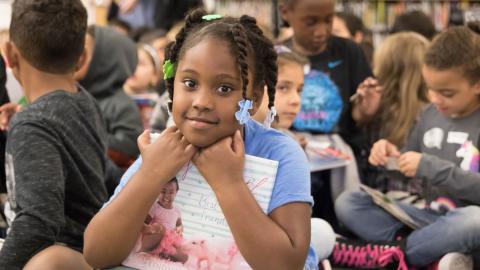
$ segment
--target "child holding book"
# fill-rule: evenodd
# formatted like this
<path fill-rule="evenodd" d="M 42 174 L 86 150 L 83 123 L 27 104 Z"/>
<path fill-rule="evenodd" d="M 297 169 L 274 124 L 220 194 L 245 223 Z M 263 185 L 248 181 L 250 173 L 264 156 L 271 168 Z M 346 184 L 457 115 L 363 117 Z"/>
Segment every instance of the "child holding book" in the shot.
<path fill-rule="evenodd" d="M 140 233 L 149 210 L 163 187 L 190 159 L 208 183 L 216 196 L 239 250 L 250 267 L 257 269 L 300 269 L 304 267 L 309 247 L 311 203 L 308 162 L 304 153 L 297 143 L 290 138 L 272 129 L 266 129 L 249 117 L 256 112 L 261 102 L 266 84 L 269 98 L 268 108 L 273 112 L 277 75 L 276 54 L 272 44 L 263 34 L 252 17 L 224 18 L 218 15 L 208 15 L 203 11 L 197 10 L 187 16 L 185 25 L 167 49 L 164 71 L 168 90 L 172 99 L 172 114 L 176 126 L 166 129 L 154 143 L 149 144 L 149 131 L 144 133 L 138 138 L 142 157 L 130 167 L 109 204 L 101 210 L 90 224 L 85 234 L 85 257 L 91 265 L 98 268 L 119 265 L 131 251 Z M 279 161 L 276 178 L 267 214 L 263 212 L 256 202 L 243 178 L 245 154 Z"/>
<path fill-rule="evenodd" d="M 10 121 L 6 150 L 6 172 L 9 204 L 6 208 L 7 216 L 12 217 L 10 229 L 0 254 L 0 269 L 91 269 L 82 256 L 84 228 L 108 197 L 104 183 L 107 134 L 103 127 L 103 121 L 100 110 L 93 97 L 75 82 L 74 73 L 85 62 L 84 46 L 87 24 L 87 13 L 80 0 L 61 1 L 47 0 L 15 0 L 12 6 L 12 16 L 10 28 L 10 40 L 6 45 L 5 54 L 13 73 L 21 84 L 28 102 Z"/>
<path fill-rule="evenodd" d="M 405 176 L 419 178 L 424 181 L 424 192 L 428 205 L 427 209 L 419 209 L 404 203 L 396 203 L 420 226 L 409 234 L 404 224 L 375 204 L 369 195 L 359 192 L 346 192 L 337 199 L 335 208 L 340 221 L 357 235 L 368 242 L 362 243 L 339 239 L 332 257 L 339 265 L 366 268 L 375 268 L 397 260 L 401 268 L 434 266 L 440 269 L 473 269 L 472 258 L 466 255 L 474 253 L 480 248 L 480 202 L 479 198 L 480 184 L 478 144 L 480 139 L 480 36 L 466 27 L 453 27 L 440 34 L 426 51 L 422 73 L 427 85 L 429 97 L 432 104 L 424 110 L 401 152 L 395 145 L 384 139 L 380 140 L 373 145 L 369 160 L 373 166 L 384 166 L 389 158 L 398 158 L 399 169 Z M 346 260 L 347 256 L 354 259 Z"/>

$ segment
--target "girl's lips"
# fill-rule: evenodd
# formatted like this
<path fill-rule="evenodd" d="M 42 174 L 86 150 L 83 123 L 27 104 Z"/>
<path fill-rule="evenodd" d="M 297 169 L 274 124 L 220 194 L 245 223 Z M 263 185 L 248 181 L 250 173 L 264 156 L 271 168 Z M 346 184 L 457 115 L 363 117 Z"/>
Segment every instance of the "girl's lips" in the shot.
<path fill-rule="evenodd" d="M 207 129 L 212 127 L 216 125 L 215 124 L 211 122 L 199 120 L 197 119 L 187 119 L 187 121 L 193 128 L 198 129 Z"/>

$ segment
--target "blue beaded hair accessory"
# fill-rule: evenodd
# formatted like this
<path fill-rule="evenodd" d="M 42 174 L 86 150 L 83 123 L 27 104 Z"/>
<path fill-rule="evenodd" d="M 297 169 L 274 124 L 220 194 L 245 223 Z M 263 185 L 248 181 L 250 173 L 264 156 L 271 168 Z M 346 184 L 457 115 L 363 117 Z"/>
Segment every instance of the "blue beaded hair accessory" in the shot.
<path fill-rule="evenodd" d="M 272 106 L 269 110 L 264 121 L 263 126 L 268 129 L 269 127 L 270 129 L 271 125 L 275 119 L 276 115 L 277 115 L 277 111 L 276 111 L 275 107 Z"/>
<path fill-rule="evenodd" d="M 207 21 L 215 20 L 220 19 L 224 16 L 217 14 L 208 14 L 210 15 L 206 15 L 202 16 L 202 19 L 206 21 Z"/>
<path fill-rule="evenodd" d="M 235 114 L 235 116 L 237 120 L 242 125 L 249 121 L 250 117 L 250 115 L 249 110 L 253 108 L 253 101 L 252 101 L 248 99 L 243 99 L 238 103 L 239 107 L 239 112 L 238 110 Z"/>

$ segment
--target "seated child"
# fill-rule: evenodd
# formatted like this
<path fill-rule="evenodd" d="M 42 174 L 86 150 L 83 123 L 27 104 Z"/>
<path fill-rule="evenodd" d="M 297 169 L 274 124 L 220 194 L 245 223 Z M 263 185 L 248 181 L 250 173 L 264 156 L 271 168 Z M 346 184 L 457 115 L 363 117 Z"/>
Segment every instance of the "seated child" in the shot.
<path fill-rule="evenodd" d="M 385 139 L 381 139 L 373 145 L 369 160 L 373 166 L 384 166 L 388 159 L 397 159 L 400 172 L 407 176 L 424 180 L 424 188 L 423 192 L 428 204 L 428 208 L 420 209 L 408 204 L 397 202 L 398 206 L 405 211 L 418 226 L 410 234 L 404 224 L 374 203 L 369 195 L 361 192 L 346 192 L 337 199 L 335 207 L 339 220 L 359 237 L 369 242 L 364 243 L 339 239 L 333 254 L 334 263 L 344 266 L 367 268 L 374 268 L 387 265 L 395 256 L 403 270 L 409 267 L 426 267 L 430 265 L 439 269 L 473 269 L 471 257 L 465 255 L 477 252 L 480 247 L 480 202 L 479 198 L 480 188 L 479 159 L 480 123 L 480 36 L 466 27 L 452 27 L 441 33 L 426 51 L 422 73 L 426 83 L 431 104 L 424 111 L 408 138 L 406 145 L 400 152 L 396 146 Z"/>
<path fill-rule="evenodd" d="M 85 77 L 79 81 L 81 85 L 95 97 L 100 106 L 105 121 L 105 125 L 108 135 L 108 146 L 109 156 L 119 167 L 126 168 L 132 163 L 139 153 L 136 140 L 143 130 L 143 126 L 139 110 L 134 101 L 124 92 L 123 87 L 124 83 L 134 72 L 138 61 L 136 48 L 134 43 L 128 38 L 116 32 L 112 28 L 95 26 L 93 34 L 94 44 L 92 59 Z"/>
<path fill-rule="evenodd" d="M 10 30 L 10 40 L 6 45 L 6 57 L 16 77 L 22 85 L 28 104 L 14 116 L 10 123 L 6 149 L 6 166 L 9 203 L 6 208 L 7 216 L 14 217 L 3 247 L 0 252 L 0 269 L 91 269 L 82 256 L 84 228 L 106 199 L 107 194 L 104 184 L 106 137 L 100 110 L 93 97 L 75 83 L 74 72 L 85 61 L 84 46 L 87 24 L 87 13 L 80 0 L 63 1 L 45 0 L 17 0 L 13 2 Z"/>
<path fill-rule="evenodd" d="M 357 90 L 356 98 L 352 101 L 355 105 L 352 111 L 352 115 L 355 120 L 363 129 L 368 138 L 367 144 L 370 150 L 372 145 L 382 137 L 400 148 L 404 147 L 408 135 L 428 101 L 426 85 L 421 73 L 424 55 L 430 42 L 419 34 L 412 32 L 404 32 L 389 35 L 375 53 L 374 62 L 375 66 L 374 70 L 375 78 L 369 78 L 360 84 Z M 380 168 L 374 167 L 368 164 L 368 159 L 358 161 L 360 170 L 365 177 L 364 183 L 372 187 L 380 189 L 385 192 L 392 190 L 401 190 L 415 193 L 420 190 L 414 182 L 405 182 L 403 177 L 387 173 Z M 386 176 L 390 176 L 388 180 Z"/>
<path fill-rule="evenodd" d="M 305 154 L 296 142 L 290 138 L 272 129 L 266 129 L 249 117 L 257 111 L 263 97 L 265 84 L 269 97 L 269 108 L 273 108 L 277 76 L 276 53 L 271 42 L 264 36 L 252 17 L 243 16 L 238 19 L 216 15 L 207 15 L 203 10 L 197 10 L 187 16 L 185 25 L 167 49 L 164 73 L 167 79 L 167 89 L 172 99 L 172 114 L 176 127 L 167 128 L 154 143 L 150 144 L 148 131 L 138 138 L 142 157 L 131 166 L 124 176 L 113 198 L 97 215 L 90 224 L 85 234 L 85 258 L 93 266 L 99 268 L 120 265 L 132 250 L 144 225 L 145 218 L 165 184 L 173 178 L 190 159 L 208 183 L 215 194 L 240 252 L 252 269 L 300 269 L 304 267 L 309 249 L 311 204 L 308 163 Z M 279 161 L 276 178 L 267 214 L 263 212 L 254 198 L 243 178 L 245 154 Z"/>
<path fill-rule="evenodd" d="M 305 67 L 308 63 L 308 59 L 305 58 L 292 51 L 287 47 L 280 45 L 274 47 L 278 56 L 277 60 L 278 66 L 278 76 L 275 94 L 275 106 L 278 116 L 277 121 L 272 121 L 272 127 L 279 130 L 297 140 L 304 149 L 306 145 L 306 139 L 299 134 L 288 131 L 300 109 L 301 103 L 301 96 L 304 80 L 304 71 Z M 333 249 L 335 236 L 332 228 L 327 222 L 321 219 L 315 218 L 311 220 L 312 246 L 314 248 L 319 260 L 327 259 Z M 265 94 L 262 103 L 259 109 L 253 118 L 259 122 L 269 124 L 266 115 L 268 112 L 268 98 Z"/>

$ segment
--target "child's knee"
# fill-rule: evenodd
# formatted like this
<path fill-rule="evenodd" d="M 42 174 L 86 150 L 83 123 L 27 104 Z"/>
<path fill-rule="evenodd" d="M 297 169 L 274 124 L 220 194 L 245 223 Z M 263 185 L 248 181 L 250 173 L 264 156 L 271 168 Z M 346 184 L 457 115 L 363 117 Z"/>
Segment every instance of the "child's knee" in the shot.
<path fill-rule="evenodd" d="M 459 229 L 459 233 L 463 233 L 466 234 L 466 237 L 472 239 L 472 238 L 480 240 L 480 231 L 477 229 L 480 228 L 480 207 L 476 206 L 469 206 L 454 210 L 454 214 L 458 216 L 458 220 L 454 222 L 456 227 Z"/>
<path fill-rule="evenodd" d="M 344 191 L 335 201 L 335 212 L 337 216 L 337 217 L 341 222 L 345 222 L 354 215 L 351 214 L 355 211 L 355 206 L 357 206 L 364 198 L 366 194 L 364 192 L 354 191 Z"/>
<path fill-rule="evenodd" d="M 80 252 L 74 250 L 64 246 L 57 245 L 53 245 L 41 251 L 31 258 L 28 262 L 24 268 L 24 270 L 58 270 L 62 269 L 81 270 L 89 270 L 94 269 L 88 265 Z"/>

